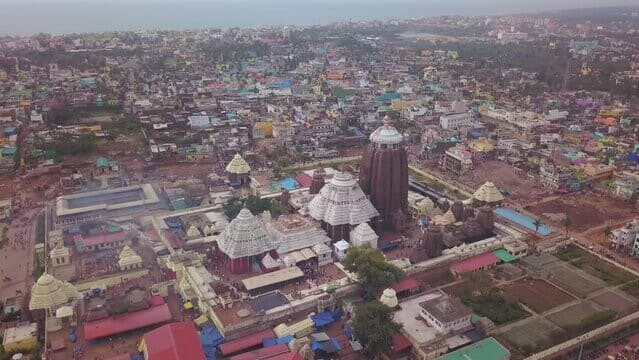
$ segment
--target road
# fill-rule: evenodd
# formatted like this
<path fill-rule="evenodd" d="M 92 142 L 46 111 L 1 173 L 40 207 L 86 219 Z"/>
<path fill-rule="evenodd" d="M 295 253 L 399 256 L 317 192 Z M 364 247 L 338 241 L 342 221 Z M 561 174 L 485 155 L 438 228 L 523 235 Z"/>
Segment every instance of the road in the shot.
<path fill-rule="evenodd" d="M 9 226 L 8 241 L 0 250 L 0 276 L 2 279 L 2 285 L 0 289 L 0 298 L 15 296 L 17 292 L 25 293 L 34 281 L 32 273 L 34 257 L 35 230 L 37 215 L 42 209 L 34 209 L 26 212 L 18 218 L 14 218 Z M 25 216 L 30 220 L 26 222 L 19 221 Z"/>

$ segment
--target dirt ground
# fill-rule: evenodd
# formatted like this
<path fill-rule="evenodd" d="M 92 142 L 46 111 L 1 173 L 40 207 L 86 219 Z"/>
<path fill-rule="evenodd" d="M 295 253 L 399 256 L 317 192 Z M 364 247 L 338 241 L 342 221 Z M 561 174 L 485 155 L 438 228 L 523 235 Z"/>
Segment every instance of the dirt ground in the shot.
<path fill-rule="evenodd" d="M 500 336 L 500 339 L 504 339 L 509 344 L 519 350 L 525 349 L 534 352 L 549 347 L 554 343 L 553 338 L 555 333 L 560 334 L 564 332 L 561 329 L 551 322 L 542 317 L 539 317 L 509 330 Z"/>
<path fill-rule="evenodd" d="M 508 190 L 512 195 L 513 200 L 518 200 L 524 202 L 539 196 L 548 191 L 541 186 L 539 181 L 526 178 L 517 174 L 512 166 L 504 162 L 500 161 L 491 160 L 477 164 L 473 169 L 462 176 L 459 176 L 456 180 L 474 189 L 476 189 L 484 183 L 491 180 L 498 188 L 502 188 Z"/>
<path fill-rule="evenodd" d="M 637 308 L 637 301 L 633 298 L 626 294 L 622 293 L 618 293 L 612 290 L 604 293 L 591 299 L 599 305 L 607 308 L 613 310 L 619 314 L 627 314 L 633 311 Z"/>
<path fill-rule="evenodd" d="M 536 279 L 522 279 L 507 285 L 503 287 L 507 297 L 521 302 L 536 312 L 540 313 L 551 309 L 555 307 L 568 302 L 575 298 L 545 281 Z"/>
<path fill-rule="evenodd" d="M 616 222 L 622 219 L 630 219 L 634 217 L 639 213 L 632 204 L 624 202 L 597 194 L 588 192 L 568 195 L 545 202 L 531 206 L 529 211 L 539 216 L 545 221 L 549 222 L 556 226 L 563 229 L 562 220 L 566 215 L 570 218 L 572 224 L 569 230 L 579 232 L 584 231 L 594 226 L 598 226 L 610 222 Z"/>
<path fill-rule="evenodd" d="M 551 321 L 558 326 L 565 328 L 571 327 L 579 324 L 581 320 L 587 317 L 596 313 L 597 311 L 592 305 L 587 302 L 581 302 L 565 309 L 547 316 L 547 319 Z"/>

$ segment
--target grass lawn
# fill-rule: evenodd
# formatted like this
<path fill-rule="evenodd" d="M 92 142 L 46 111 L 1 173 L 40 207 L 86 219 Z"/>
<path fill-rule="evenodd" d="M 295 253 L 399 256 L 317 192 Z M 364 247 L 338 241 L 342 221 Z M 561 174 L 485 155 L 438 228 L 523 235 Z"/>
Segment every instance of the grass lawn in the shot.
<path fill-rule="evenodd" d="M 467 293 L 461 296 L 462 302 L 469 307 L 476 313 L 486 317 L 493 321 L 496 325 L 500 325 L 525 318 L 531 315 L 517 302 L 509 300 L 505 298 L 500 294 L 496 293 L 484 294 L 477 296 L 471 296 Z"/>
<path fill-rule="evenodd" d="M 563 261 L 569 262 L 576 259 L 582 258 L 586 253 L 585 251 L 573 245 L 570 245 L 559 249 L 554 255 L 558 258 Z"/>
<path fill-rule="evenodd" d="M 608 284 L 613 286 L 627 283 L 638 279 L 634 275 L 607 262 L 592 255 L 588 254 L 571 263 L 575 266 L 606 282 Z"/>
<path fill-rule="evenodd" d="M 639 281 L 635 281 L 628 283 L 621 287 L 621 290 L 630 295 L 634 297 L 639 299 Z"/>

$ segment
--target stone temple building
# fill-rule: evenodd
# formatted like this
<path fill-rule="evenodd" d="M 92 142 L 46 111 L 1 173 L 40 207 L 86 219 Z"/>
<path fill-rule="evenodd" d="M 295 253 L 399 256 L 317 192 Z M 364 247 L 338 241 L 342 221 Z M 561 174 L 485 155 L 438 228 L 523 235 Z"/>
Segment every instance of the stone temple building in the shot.
<path fill-rule="evenodd" d="M 263 222 L 257 217 L 252 214 L 248 209 L 244 208 L 239 213 L 236 218 L 232 220 L 220 236 L 218 240 L 218 248 L 225 256 L 230 271 L 234 273 L 245 273 L 251 271 L 252 264 L 259 264 L 263 256 L 276 248 Z"/>
<path fill-rule="evenodd" d="M 407 153 L 403 145 L 403 137 L 393 125 L 391 119 L 387 115 L 383 121 L 383 125 L 374 131 L 370 136 L 371 143 L 363 155 L 360 171 L 359 183 L 362 189 L 369 197 L 371 201 L 380 214 L 376 228 L 379 230 L 388 229 L 399 231 L 405 227 L 408 219 L 408 160 Z"/>
<path fill-rule="evenodd" d="M 377 217 L 379 213 L 364 193 L 356 181 L 350 173 L 338 171 L 322 188 L 319 193 L 312 199 L 308 205 L 308 212 L 311 217 L 319 221 L 322 227 L 333 241 L 345 240 L 349 240 L 349 232 L 357 225 L 368 222 Z"/>
<path fill-rule="evenodd" d="M 228 178 L 230 186 L 237 187 L 248 186 L 250 182 L 250 175 L 251 169 L 249 165 L 240 154 L 235 154 L 231 161 L 227 164 L 226 169 L 225 168 Z"/>

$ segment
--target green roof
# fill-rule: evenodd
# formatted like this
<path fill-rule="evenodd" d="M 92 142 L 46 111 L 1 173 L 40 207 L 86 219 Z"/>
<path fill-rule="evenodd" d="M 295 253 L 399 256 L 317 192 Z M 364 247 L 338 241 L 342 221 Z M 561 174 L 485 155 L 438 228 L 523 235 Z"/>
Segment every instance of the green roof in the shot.
<path fill-rule="evenodd" d="M 500 344 L 497 340 L 492 337 L 489 337 L 450 353 L 444 355 L 439 358 L 439 360 L 506 360 L 510 358 L 510 352 Z"/>
<path fill-rule="evenodd" d="M 505 250 L 505 249 L 501 248 L 499 249 L 494 251 L 493 254 L 499 258 L 502 261 L 506 263 L 511 262 L 517 259 L 517 258 L 509 253 Z"/>
<path fill-rule="evenodd" d="M 97 167 L 100 168 L 107 168 L 109 165 L 109 160 L 103 157 L 99 157 L 96 162 Z"/>
<path fill-rule="evenodd" d="M 3 147 L 1 150 L 1 152 L 3 156 L 14 155 L 17 153 L 17 148 L 15 147 Z"/>
<path fill-rule="evenodd" d="M 180 198 L 171 202 L 174 209 L 175 210 L 183 210 L 187 208 L 188 208 L 187 204 L 184 198 Z"/>

